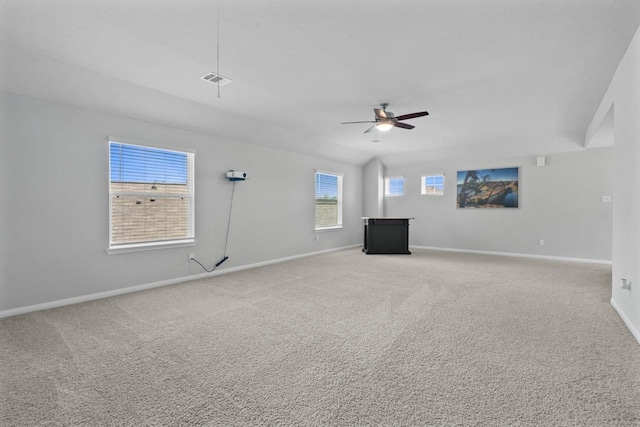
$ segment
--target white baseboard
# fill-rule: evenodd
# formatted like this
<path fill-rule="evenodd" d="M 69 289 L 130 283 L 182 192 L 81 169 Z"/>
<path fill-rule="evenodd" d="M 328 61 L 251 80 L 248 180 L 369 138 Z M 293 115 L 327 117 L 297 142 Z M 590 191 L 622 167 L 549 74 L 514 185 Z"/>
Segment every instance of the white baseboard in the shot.
<path fill-rule="evenodd" d="M 633 324 L 621 308 L 613 298 L 611 298 L 610 302 L 612 306 L 616 311 L 639 344 L 640 344 L 640 332 Z"/>
<path fill-rule="evenodd" d="M 505 252 L 485 251 L 465 249 L 459 249 L 438 247 L 420 246 L 410 245 L 410 248 L 452 252 L 468 253 L 492 255 L 506 256 L 528 258 L 562 261 L 598 264 L 603 264 L 612 265 L 612 261 L 608 260 L 599 260 L 578 258 L 553 256 L 529 254 L 513 253 Z"/>
<path fill-rule="evenodd" d="M 128 293 L 190 281 L 205 277 L 219 275 L 278 263 L 340 250 L 362 246 L 362 244 L 356 244 L 347 246 L 307 253 L 240 266 L 219 270 L 209 273 L 204 273 L 171 279 L 108 291 L 64 299 L 38 304 L 0 311 L 0 319 L 26 313 L 64 306 L 83 302 L 105 298 Z"/>

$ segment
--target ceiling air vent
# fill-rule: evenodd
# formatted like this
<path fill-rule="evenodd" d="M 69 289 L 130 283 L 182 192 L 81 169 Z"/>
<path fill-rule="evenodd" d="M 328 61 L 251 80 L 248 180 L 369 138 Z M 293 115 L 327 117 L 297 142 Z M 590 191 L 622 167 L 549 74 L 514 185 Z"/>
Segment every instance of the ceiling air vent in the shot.
<path fill-rule="evenodd" d="M 213 72 L 210 72 L 201 77 L 202 79 L 218 85 L 223 86 L 227 84 L 232 82 L 232 80 L 226 77 L 225 77 Z"/>

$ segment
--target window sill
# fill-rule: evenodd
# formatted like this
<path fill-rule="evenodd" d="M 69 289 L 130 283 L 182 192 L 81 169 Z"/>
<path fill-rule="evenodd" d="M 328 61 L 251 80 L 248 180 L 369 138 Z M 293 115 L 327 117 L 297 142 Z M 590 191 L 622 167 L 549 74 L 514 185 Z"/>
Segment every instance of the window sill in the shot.
<path fill-rule="evenodd" d="M 336 226 L 317 228 L 316 227 L 315 232 L 334 231 L 338 231 L 343 229 L 343 226 L 341 225 L 337 226 Z"/>
<path fill-rule="evenodd" d="M 108 255 L 123 253 L 137 252 L 182 247 L 196 246 L 197 242 L 192 239 L 187 239 L 183 240 L 166 242 L 140 243 L 136 244 L 119 245 L 108 248 L 106 251 Z"/>

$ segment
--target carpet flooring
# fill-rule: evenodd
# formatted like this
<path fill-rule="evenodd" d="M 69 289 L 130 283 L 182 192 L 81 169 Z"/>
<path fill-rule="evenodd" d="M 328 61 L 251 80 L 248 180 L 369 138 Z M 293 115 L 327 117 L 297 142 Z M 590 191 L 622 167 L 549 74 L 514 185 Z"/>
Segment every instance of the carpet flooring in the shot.
<path fill-rule="evenodd" d="M 490 426 L 640 426 L 640 347 L 609 303 L 611 268 L 604 265 L 417 250 L 411 255 L 365 255 L 358 249 L 348 249 L 165 287 L 16 316 L 0 320 L 0 426 L 271 426 L 275 425 Z"/>

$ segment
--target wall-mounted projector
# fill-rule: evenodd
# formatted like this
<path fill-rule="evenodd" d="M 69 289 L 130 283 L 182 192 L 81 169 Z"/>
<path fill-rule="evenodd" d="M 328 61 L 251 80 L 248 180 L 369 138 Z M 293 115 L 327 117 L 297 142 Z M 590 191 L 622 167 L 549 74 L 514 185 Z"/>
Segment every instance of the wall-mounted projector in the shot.
<path fill-rule="evenodd" d="M 227 171 L 226 176 L 230 181 L 241 181 L 245 180 L 247 176 L 246 172 L 234 171 L 235 170 L 231 170 Z"/>

